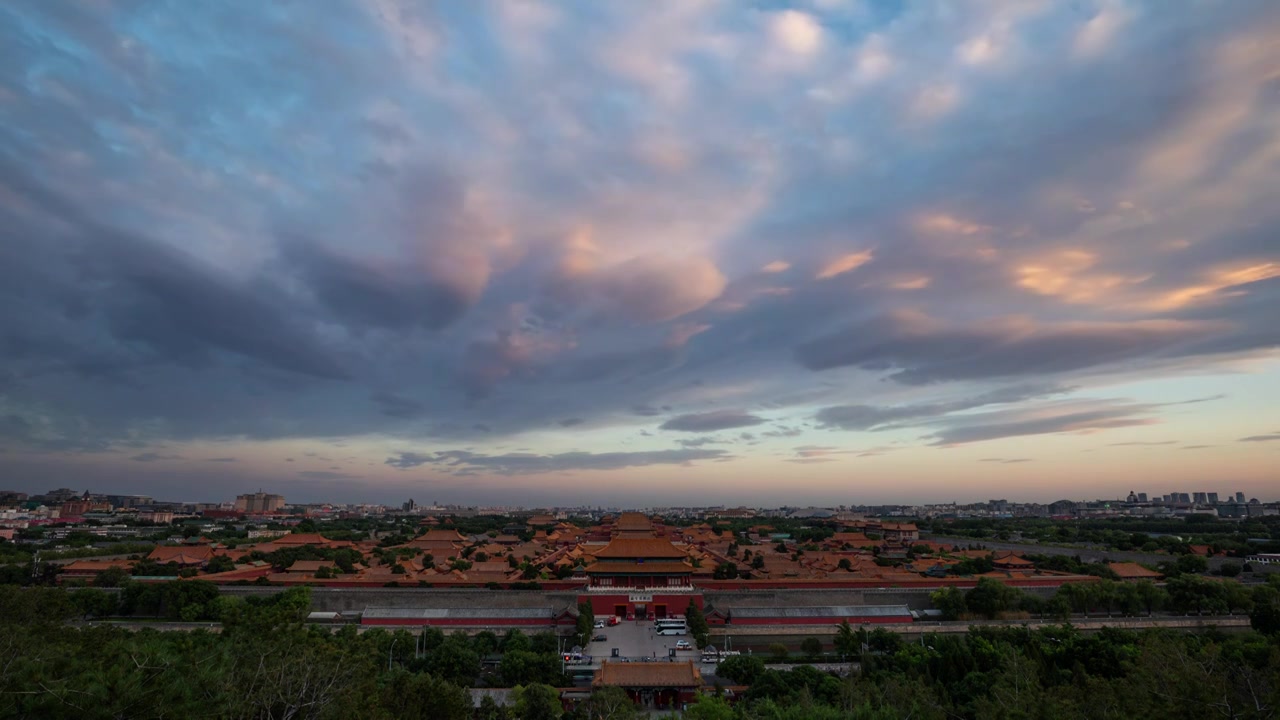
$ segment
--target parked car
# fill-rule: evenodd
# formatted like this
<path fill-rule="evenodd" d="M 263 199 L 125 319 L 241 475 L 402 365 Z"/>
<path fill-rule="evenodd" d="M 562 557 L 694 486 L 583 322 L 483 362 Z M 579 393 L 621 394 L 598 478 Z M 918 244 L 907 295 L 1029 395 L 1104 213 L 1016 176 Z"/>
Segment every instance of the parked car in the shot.
<path fill-rule="evenodd" d="M 688 641 L 682 640 L 676 642 L 675 648 L 678 650 L 691 650 L 692 648 L 691 644 Z"/>
<path fill-rule="evenodd" d="M 592 642 L 603 642 L 607 641 L 607 636 L 603 634 L 597 634 L 592 637 Z"/>
<path fill-rule="evenodd" d="M 602 620 L 598 620 L 594 622 L 593 628 L 600 629 L 605 627 L 605 622 Z"/>

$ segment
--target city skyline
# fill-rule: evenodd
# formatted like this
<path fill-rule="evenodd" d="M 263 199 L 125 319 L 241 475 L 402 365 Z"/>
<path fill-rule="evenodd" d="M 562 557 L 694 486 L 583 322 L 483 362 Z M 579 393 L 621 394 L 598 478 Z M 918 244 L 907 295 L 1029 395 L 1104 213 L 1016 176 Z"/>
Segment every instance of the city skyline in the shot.
<path fill-rule="evenodd" d="M 410 496 L 471 504 L 826 505 L 974 501 L 1004 496 L 1040 501 L 1180 489 L 1272 499 L 1280 460 L 1280 324 L 1280 207 L 1276 207 L 1280 5 L 1250 0 L 1219 6 L 1113 1 L 949 5 L 883 3 L 425 4 L 332 2 L 323 14 L 281 5 L 245 11 L 215 4 L 7 3 L 0 14 L 0 426 L 0 488 L 36 492 L 65 485 L 211 502 L 264 488 L 292 499 L 398 502 Z"/>

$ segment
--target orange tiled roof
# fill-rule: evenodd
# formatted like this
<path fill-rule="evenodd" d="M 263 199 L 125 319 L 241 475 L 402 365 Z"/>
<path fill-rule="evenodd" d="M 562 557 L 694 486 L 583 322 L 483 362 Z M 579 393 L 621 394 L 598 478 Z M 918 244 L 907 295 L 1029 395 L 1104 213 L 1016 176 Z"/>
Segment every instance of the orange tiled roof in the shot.
<path fill-rule="evenodd" d="M 607 661 L 603 661 L 592 682 L 593 686 L 612 686 L 636 688 L 692 688 L 701 687 L 702 683 L 701 673 L 692 661 L 674 663 L 662 662 L 636 663 L 615 663 Z"/>
<path fill-rule="evenodd" d="M 676 558 L 683 559 L 687 555 L 685 551 L 674 546 L 670 541 L 659 538 L 628 538 L 615 538 L 605 547 L 590 553 L 598 559 L 662 558 Z"/>
<path fill-rule="evenodd" d="M 433 529 L 415 539 L 419 540 L 435 542 L 458 542 L 466 539 L 455 529 Z"/>
<path fill-rule="evenodd" d="M 1157 579 L 1163 577 L 1161 573 L 1144 567 L 1137 563 L 1131 562 L 1113 562 L 1108 565 L 1115 574 L 1122 579 Z"/>
<path fill-rule="evenodd" d="M 210 546 L 157 546 L 146 558 L 162 564 L 172 562 L 176 562 L 180 564 L 200 564 L 208 561 L 214 554 L 214 549 Z"/>
<path fill-rule="evenodd" d="M 667 561 L 657 561 L 655 562 L 631 563 L 614 562 L 602 563 L 597 562 L 587 568 L 587 573 L 607 573 L 618 572 L 641 573 L 690 573 L 693 569 L 690 563 Z"/>

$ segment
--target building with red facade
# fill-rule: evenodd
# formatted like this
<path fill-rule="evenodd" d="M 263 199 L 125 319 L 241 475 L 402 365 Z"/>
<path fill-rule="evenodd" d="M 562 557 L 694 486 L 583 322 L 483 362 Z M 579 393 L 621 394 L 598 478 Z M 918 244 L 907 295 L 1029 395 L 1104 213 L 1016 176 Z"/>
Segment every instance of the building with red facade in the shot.
<path fill-rule="evenodd" d="M 591 551 L 594 561 L 584 569 L 588 579 L 587 594 L 580 600 L 590 602 L 595 616 L 613 615 L 629 619 L 651 617 L 656 618 L 684 614 L 691 600 L 701 607 L 701 595 L 696 593 L 692 581 L 693 569 L 686 552 L 665 539 L 655 537 L 619 536 L 599 550 Z"/>

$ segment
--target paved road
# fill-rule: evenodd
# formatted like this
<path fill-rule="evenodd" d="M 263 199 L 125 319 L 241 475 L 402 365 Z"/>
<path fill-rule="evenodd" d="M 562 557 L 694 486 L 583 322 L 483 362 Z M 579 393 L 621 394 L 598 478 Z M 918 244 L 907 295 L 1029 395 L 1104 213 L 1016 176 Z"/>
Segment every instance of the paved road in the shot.
<path fill-rule="evenodd" d="M 597 660 L 610 658 L 613 649 L 617 647 L 620 657 L 631 659 L 646 658 L 660 660 L 667 660 L 670 649 L 675 647 L 677 642 L 681 640 L 689 641 L 692 646 L 692 636 L 660 636 L 655 634 L 652 621 L 623 621 L 621 624 L 593 631 L 607 637 L 606 641 L 589 643 L 584 650 L 584 655 L 588 655 Z M 682 651 L 678 650 L 676 660 L 698 659 L 700 655 L 696 650 Z"/>
<path fill-rule="evenodd" d="M 982 539 L 925 534 L 925 538 L 931 541 L 964 545 L 979 545 L 990 550 L 1012 550 L 1031 554 L 1058 555 L 1073 557 L 1079 556 L 1082 560 L 1094 562 L 1105 559 L 1155 564 L 1177 558 L 1166 554 L 1112 550 L 1096 547 L 1068 547 L 1027 543 L 1019 543 Z M 1242 562 L 1239 558 L 1227 558 L 1213 557 L 1207 559 L 1211 568 L 1219 568 L 1224 561 L 1231 560 Z"/>

